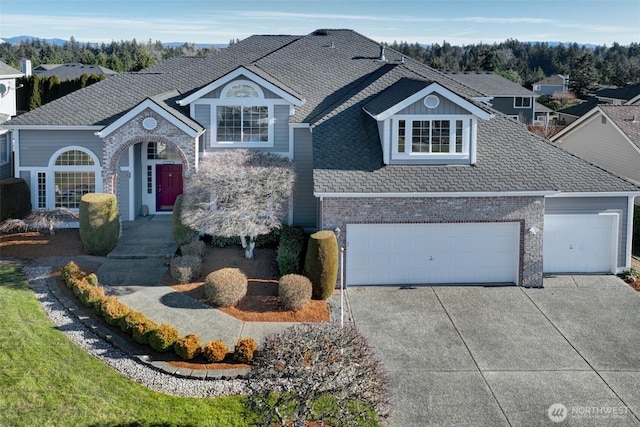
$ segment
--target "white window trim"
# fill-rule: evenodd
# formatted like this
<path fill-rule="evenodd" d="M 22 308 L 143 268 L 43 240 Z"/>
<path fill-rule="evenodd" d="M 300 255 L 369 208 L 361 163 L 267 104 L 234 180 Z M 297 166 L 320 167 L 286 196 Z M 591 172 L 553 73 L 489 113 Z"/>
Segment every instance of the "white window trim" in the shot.
<path fill-rule="evenodd" d="M 519 109 L 528 109 L 532 108 L 532 103 L 533 105 L 532 99 L 531 97 L 521 96 L 515 96 L 513 102 L 513 104 L 514 108 Z M 528 105 L 518 106 L 517 105 L 517 100 L 519 99 L 523 100 L 524 104 L 524 100 L 528 100 Z"/>
<path fill-rule="evenodd" d="M 391 129 L 392 141 L 392 159 L 396 160 L 419 159 L 445 159 L 449 160 L 458 159 L 468 159 L 470 155 L 473 124 L 475 118 L 470 115 L 439 115 L 398 115 L 393 117 Z M 419 121 L 429 121 L 438 120 L 449 121 L 454 125 L 450 127 L 451 142 L 449 146 L 455 148 L 455 122 L 461 119 L 463 126 L 462 131 L 463 135 L 462 148 L 462 153 L 448 152 L 450 153 L 402 153 L 398 151 L 398 127 L 401 120 L 406 121 L 406 131 L 409 132 L 409 136 L 404 138 L 406 147 L 411 147 L 411 136 L 412 122 Z"/>
<path fill-rule="evenodd" d="M 100 194 L 103 190 L 102 171 L 100 160 L 94 152 L 85 147 L 77 146 L 65 146 L 52 154 L 49 160 L 47 169 L 38 168 L 38 172 L 46 172 L 46 203 L 47 209 L 55 209 L 55 173 L 68 171 L 77 172 L 94 172 L 95 186 L 95 192 Z M 75 150 L 80 151 L 90 156 L 94 162 L 94 166 L 55 165 L 56 160 L 62 153 Z M 36 193 L 35 202 L 37 207 L 37 195 Z M 36 187 L 37 189 L 37 172 L 36 175 Z M 79 209 L 70 209 L 76 211 Z M 33 194 L 31 199 L 34 199 Z M 32 174 L 32 181 L 34 179 Z"/>

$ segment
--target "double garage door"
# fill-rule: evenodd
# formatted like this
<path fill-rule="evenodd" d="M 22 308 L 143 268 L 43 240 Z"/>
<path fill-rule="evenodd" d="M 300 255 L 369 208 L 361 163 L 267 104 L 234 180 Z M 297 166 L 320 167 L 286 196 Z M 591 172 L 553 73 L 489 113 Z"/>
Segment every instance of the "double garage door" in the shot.
<path fill-rule="evenodd" d="M 356 285 L 486 283 L 518 283 L 519 257 L 520 223 L 512 222 L 496 223 L 413 224 L 347 224 L 347 248 L 346 279 L 347 285 Z"/>

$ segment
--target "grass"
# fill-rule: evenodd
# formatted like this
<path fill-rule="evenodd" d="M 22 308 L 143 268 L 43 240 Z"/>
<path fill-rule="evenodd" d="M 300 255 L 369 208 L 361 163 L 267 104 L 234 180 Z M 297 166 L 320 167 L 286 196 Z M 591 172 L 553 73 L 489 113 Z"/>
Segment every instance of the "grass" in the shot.
<path fill-rule="evenodd" d="M 237 426 L 245 426 L 244 397 L 206 398 L 184 398 L 170 396 L 150 390 L 130 380 L 80 349 L 55 327 L 42 310 L 22 274 L 14 267 L 0 266 L 0 298 L 2 309 L 0 317 L 0 426 Z"/>

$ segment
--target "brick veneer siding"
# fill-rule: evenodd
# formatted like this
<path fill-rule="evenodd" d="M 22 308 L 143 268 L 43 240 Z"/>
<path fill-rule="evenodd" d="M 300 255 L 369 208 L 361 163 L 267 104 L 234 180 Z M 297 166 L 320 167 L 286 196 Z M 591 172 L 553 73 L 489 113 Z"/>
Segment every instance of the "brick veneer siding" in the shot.
<path fill-rule="evenodd" d="M 118 163 L 121 156 L 133 145 L 146 142 L 161 142 L 173 147 L 180 155 L 182 159 L 183 172 L 186 179 L 197 166 L 197 140 L 187 135 L 181 130 L 162 117 L 149 110 L 145 110 L 109 135 L 103 139 L 103 167 L 102 171 L 103 181 L 103 192 L 108 193 L 116 193 L 116 178 L 118 174 Z M 143 120 L 148 117 L 156 119 L 157 125 L 155 129 L 147 130 L 142 125 Z"/>
<path fill-rule="evenodd" d="M 330 230 L 341 229 L 339 245 L 346 247 L 347 224 L 380 223 L 451 223 L 474 222 L 520 222 L 520 285 L 527 287 L 542 287 L 543 267 L 543 244 L 542 235 L 544 219 L 544 197 L 455 197 L 453 198 L 324 198 L 321 203 L 321 228 Z M 526 231 L 534 227 L 539 230 L 536 234 Z"/>

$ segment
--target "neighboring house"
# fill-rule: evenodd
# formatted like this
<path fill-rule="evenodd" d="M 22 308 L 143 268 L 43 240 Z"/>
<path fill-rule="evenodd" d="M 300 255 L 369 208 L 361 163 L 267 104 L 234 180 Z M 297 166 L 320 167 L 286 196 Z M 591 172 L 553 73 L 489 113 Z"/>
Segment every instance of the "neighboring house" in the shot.
<path fill-rule="evenodd" d="M 639 83 L 631 84 L 618 88 L 607 88 L 596 91 L 594 95 L 597 97 L 600 103 L 618 105 L 640 105 L 640 81 Z"/>
<path fill-rule="evenodd" d="M 525 286 L 542 286 L 543 272 L 616 272 L 630 266 L 633 197 L 640 194 L 640 188 L 563 150 L 484 104 L 487 95 L 444 74 L 349 30 L 319 30 L 307 35 L 252 36 L 208 57 L 170 59 L 140 73 L 120 74 L 75 92 L 16 118 L 10 125 L 16 143 L 17 175 L 29 182 L 34 208 L 78 207 L 77 198 L 86 191 L 116 193 L 123 221 L 133 220 L 145 204 L 152 214 L 167 214 L 201 159 L 238 147 L 268 151 L 294 159 L 298 174 L 289 221 L 312 230 L 326 229 L 338 231 L 340 245 L 346 248 L 345 271 L 347 285 L 505 282 Z"/>
<path fill-rule="evenodd" d="M 551 140 L 567 151 L 617 175 L 623 177 L 640 185 L 640 105 L 597 105 L 592 110 L 551 138 Z"/>
<path fill-rule="evenodd" d="M 18 87 L 15 80 L 23 76 L 21 72 L 6 64 L 0 61 L 0 180 L 12 176 L 12 169 L 11 142 L 8 131 L 2 125 L 16 115 L 16 91 Z"/>
<path fill-rule="evenodd" d="M 67 63 L 63 64 L 41 64 L 33 68 L 33 73 L 41 77 L 59 76 L 60 81 L 71 80 L 75 80 L 81 78 L 84 73 L 89 76 L 93 75 L 109 77 L 118 74 L 118 73 L 108 68 L 96 65 L 89 65 L 78 63 Z"/>
<path fill-rule="evenodd" d="M 550 122 L 551 116 L 555 111 L 538 102 L 535 103 L 534 120 L 533 125 L 544 125 Z"/>
<path fill-rule="evenodd" d="M 492 72 L 476 71 L 468 72 L 446 72 L 450 77 L 478 91 L 487 97 L 485 102 L 493 108 L 514 119 L 528 124 L 532 123 L 535 117 L 536 106 L 535 101 L 535 96 L 533 92 L 512 81 Z"/>
<path fill-rule="evenodd" d="M 564 92 L 568 91 L 568 83 L 569 79 L 568 76 L 557 74 L 546 78 L 533 84 L 532 88 L 534 93 L 536 97 L 543 95 L 553 96 L 555 93 Z"/>

